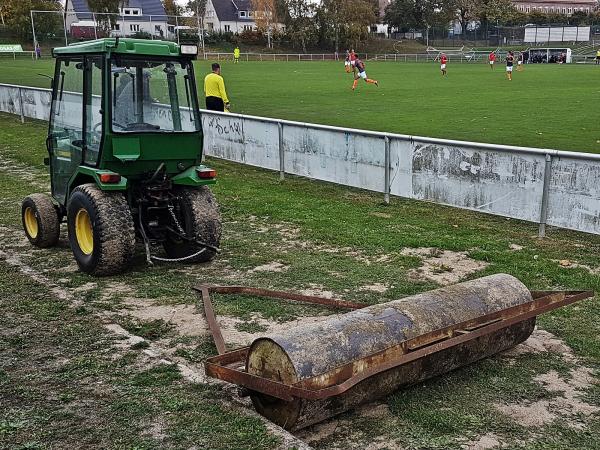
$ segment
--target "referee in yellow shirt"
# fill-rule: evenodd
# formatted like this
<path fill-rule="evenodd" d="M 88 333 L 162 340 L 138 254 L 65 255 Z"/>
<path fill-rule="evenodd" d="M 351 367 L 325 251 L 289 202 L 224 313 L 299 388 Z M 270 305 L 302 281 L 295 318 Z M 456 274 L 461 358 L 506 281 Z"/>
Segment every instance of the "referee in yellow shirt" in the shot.
<path fill-rule="evenodd" d="M 226 92 L 223 79 L 221 75 L 221 69 L 219 63 L 212 63 L 212 73 L 205 76 L 204 83 L 204 90 L 206 99 L 206 109 L 217 111 L 225 111 L 226 108 L 229 109 L 229 101 Z"/>

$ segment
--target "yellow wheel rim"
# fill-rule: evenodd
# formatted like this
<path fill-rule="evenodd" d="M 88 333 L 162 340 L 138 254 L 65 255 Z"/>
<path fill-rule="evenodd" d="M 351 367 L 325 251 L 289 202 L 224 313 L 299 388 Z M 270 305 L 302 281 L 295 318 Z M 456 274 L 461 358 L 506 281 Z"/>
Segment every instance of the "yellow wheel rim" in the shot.
<path fill-rule="evenodd" d="M 75 232 L 78 245 L 81 250 L 84 254 L 89 255 L 93 252 L 94 245 L 93 236 L 93 229 L 90 217 L 88 213 L 85 209 L 81 208 L 77 213 L 75 219 Z"/>
<path fill-rule="evenodd" d="M 29 236 L 34 239 L 37 237 L 39 230 L 37 219 L 34 211 L 32 207 L 26 207 L 24 214 L 24 222 L 26 231 Z"/>

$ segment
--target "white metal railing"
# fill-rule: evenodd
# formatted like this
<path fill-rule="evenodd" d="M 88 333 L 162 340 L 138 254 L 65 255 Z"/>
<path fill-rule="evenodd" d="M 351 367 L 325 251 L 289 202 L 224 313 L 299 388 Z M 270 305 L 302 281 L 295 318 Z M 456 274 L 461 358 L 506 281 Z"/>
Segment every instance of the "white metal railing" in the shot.
<path fill-rule="evenodd" d="M 277 171 L 282 179 L 287 173 L 383 193 L 386 201 L 394 195 L 539 223 L 539 235 L 544 235 L 546 224 L 600 235 L 600 155 L 549 149 L 488 144 L 363 130 L 245 115 L 201 110 L 204 135 L 204 150 L 207 155 Z M 50 92 L 45 89 L 0 84 L 0 111 L 46 120 L 49 116 Z"/>
<path fill-rule="evenodd" d="M 343 61 L 345 57 L 343 54 L 325 53 L 241 53 L 239 58 L 243 61 L 292 61 Z M 388 54 L 380 53 L 365 53 L 360 55 L 362 59 L 372 61 L 421 62 L 434 61 L 438 56 L 438 54 L 419 53 L 415 54 L 410 54 L 392 53 Z M 207 52 L 203 57 L 204 59 L 222 61 L 233 60 L 233 53 L 227 52 Z M 465 54 L 454 54 L 449 56 L 449 59 L 468 61 L 470 58 Z"/>

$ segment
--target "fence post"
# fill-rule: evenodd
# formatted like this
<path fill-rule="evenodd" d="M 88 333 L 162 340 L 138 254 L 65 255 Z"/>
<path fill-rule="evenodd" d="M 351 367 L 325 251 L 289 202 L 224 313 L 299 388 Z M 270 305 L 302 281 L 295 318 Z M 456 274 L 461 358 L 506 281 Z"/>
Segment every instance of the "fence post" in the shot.
<path fill-rule="evenodd" d="M 544 177 L 543 184 L 542 200 L 541 207 L 539 223 L 539 228 L 538 237 L 545 237 L 545 231 L 548 213 L 549 191 L 550 182 L 552 167 L 552 157 L 550 154 L 546 154 L 545 159 Z"/>
<path fill-rule="evenodd" d="M 20 113 L 21 123 L 25 123 L 24 108 L 23 102 L 22 89 L 20 88 L 19 87 L 18 91 L 20 107 Z"/>
<path fill-rule="evenodd" d="M 284 153 L 283 130 L 283 124 L 280 122 L 278 122 L 279 149 L 279 158 L 280 172 L 279 177 L 280 181 L 284 180 L 285 176 L 285 158 Z"/>
<path fill-rule="evenodd" d="M 390 164 L 391 156 L 390 158 L 391 147 L 390 138 L 386 135 L 384 139 L 385 146 L 385 150 L 384 165 L 385 163 L 384 172 L 384 202 L 389 205 L 390 197 Z"/>

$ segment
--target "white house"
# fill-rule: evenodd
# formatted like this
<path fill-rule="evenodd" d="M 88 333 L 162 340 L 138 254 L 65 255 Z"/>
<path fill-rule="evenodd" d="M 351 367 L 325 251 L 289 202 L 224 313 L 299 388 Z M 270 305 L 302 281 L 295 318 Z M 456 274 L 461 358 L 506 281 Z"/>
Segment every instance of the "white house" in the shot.
<path fill-rule="evenodd" d="M 225 32 L 240 33 L 257 29 L 255 18 L 256 11 L 254 11 L 251 0 L 207 0 L 204 18 L 204 26 L 207 31 L 212 32 Z M 275 23 L 273 28 L 282 28 L 283 24 Z"/>
<path fill-rule="evenodd" d="M 165 38 L 170 36 L 173 27 L 169 25 L 164 7 L 161 0 L 126 0 L 123 4 L 118 14 L 113 15 L 114 19 L 110 36 L 127 36 L 140 32 L 144 32 L 159 38 Z M 89 28 L 93 31 L 95 24 L 98 30 L 106 15 L 91 12 L 86 0 L 67 0 L 66 6 L 67 18 L 67 28 L 71 30 L 71 34 L 80 37 L 89 37 L 90 32 L 84 28 Z"/>

